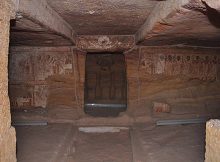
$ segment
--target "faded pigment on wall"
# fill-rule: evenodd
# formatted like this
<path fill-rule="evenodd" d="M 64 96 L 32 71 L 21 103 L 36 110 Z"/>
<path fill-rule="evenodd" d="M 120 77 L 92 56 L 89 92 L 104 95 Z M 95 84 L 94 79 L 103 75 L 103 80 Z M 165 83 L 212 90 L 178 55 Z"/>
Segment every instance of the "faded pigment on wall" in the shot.
<path fill-rule="evenodd" d="M 131 115 L 140 116 L 144 114 L 152 116 L 159 116 L 161 115 L 169 117 L 179 117 L 182 115 L 188 115 L 192 114 L 196 116 L 199 115 L 212 114 L 218 112 L 219 98 L 219 91 L 220 85 L 218 80 L 219 66 L 220 62 L 219 49 L 198 48 L 162 47 L 140 47 L 126 54 L 127 62 L 128 90 L 129 93 L 128 98 L 129 106 Z M 161 105 L 157 103 L 169 105 L 170 109 L 169 113 L 158 113 L 153 110 L 154 105 Z"/>
<path fill-rule="evenodd" d="M 219 93 L 220 85 L 218 80 L 219 66 L 220 62 L 219 49 L 200 48 L 162 47 L 138 47 L 125 53 L 127 67 L 128 89 L 128 109 L 127 114 L 134 117 L 143 116 L 156 116 L 161 115 L 169 117 L 180 115 L 192 114 L 195 115 L 214 114 L 218 111 L 219 99 Z M 75 109 L 79 108 L 82 114 L 83 108 L 85 60 L 85 53 L 70 47 L 12 47 L 10 53 L 10 92 L 11 103 L 13 108 L 21 108 L 40 107 L 56 109 Z M 154 103 L 165 104 L 169 105 L 170 109 L 169 113 L 158 113 L 153 111 Z"/>

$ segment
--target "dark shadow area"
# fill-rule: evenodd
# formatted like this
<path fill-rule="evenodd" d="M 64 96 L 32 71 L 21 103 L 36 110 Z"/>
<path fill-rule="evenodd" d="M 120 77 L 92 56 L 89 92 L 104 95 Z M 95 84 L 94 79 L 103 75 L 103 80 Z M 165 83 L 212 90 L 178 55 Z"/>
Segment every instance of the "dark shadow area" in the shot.
<path fill-rule="evenodd" d="M 126 110 L 127 106 L 127 82 L 126 75 L 125 58 L 123 54 L 112 54 L 105 53 L 101 54 L 88 54 L 86 58 L 85 86 L 85 112 L 91 115 L 96 116 L 117 116 L 121 112 Z"/>
<path fill-rule="evenodd" d="M 198 5 L 195 1 L 195 3 L 193 6 L 191 3 L 187 5 L 183 6 L 185 8 L 189 10 L 200 12 L 208 17 L 209 20 L 211 24 L 218 28 L 220 28 L 220 12 L 215 9 L 210 7 L 206 2 L 202 1 L 202 4 L 204 5 Z"/>
<path fill-rule="evenodd" d="M 215 27 L 220 28 L 220 12 L 219 12 L 215 9 L 214 9 L 207 5 L 207 3 L 202 1 L 202 3 L 206 6 L 207 12 L 206 10 L 206 15 L 207 15 L 209 20 Z"/>

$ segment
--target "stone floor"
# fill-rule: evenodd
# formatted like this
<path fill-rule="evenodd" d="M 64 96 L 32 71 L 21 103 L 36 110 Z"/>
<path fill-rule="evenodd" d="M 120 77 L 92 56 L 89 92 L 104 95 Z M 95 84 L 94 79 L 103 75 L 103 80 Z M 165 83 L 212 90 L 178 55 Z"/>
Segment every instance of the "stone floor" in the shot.
<path fill-rule="evenodd" d="M 205 125 L 191 125 L 169 126 L 164 126 L 156 127 L 152 125 L 148 127 L 144 126 L 138 126 L 133 128 L 131 136 L 133 148 L 133 155 L 136 162 L 181 162 L 179 161 L 186 162 L 204 162 L 205 148 L 204 141 L 205 143 Z"/>
<path fill-rule="evenodd" d="M 17 139 L 17 158 L 18 162 L 63 162 L 68 161 L 68 159 L 73 157 L 71 157 L 74 152 L 74 143 L 77 131 L 76 132 L 77 129 L 71 125 L 69 124 L 51 124 L 47 126 L 32 126 L 16 127 Z"/>
<path fill-rule="evenodd" d="M 18 162 L 98 162 L 177 162 L 181 161 L 192 162 L 204 162 L 204 149 L 205 125 L 190 125 L 168 126 L 164 126 L 156 127 L 154 124 L 136 125 L 127 129 L 115 129 L 118 131 L 102 132 L 103 127 L 94 127 L 99 129 L 97 132 L 85 132 L 79 131 L 79 129 L 69 124 L 50 124 L 47 126 L 34 126 L 16 127 L 17 133 L 17 152 Z"/>

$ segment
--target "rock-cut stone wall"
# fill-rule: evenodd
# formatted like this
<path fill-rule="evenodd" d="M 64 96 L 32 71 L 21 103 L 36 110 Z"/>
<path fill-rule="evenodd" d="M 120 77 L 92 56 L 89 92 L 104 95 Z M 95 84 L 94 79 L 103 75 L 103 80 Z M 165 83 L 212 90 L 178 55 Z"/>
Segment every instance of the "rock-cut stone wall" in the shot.
<path fill-rule="evenodd" d="M 220 63 L 219 48 L 207 48 L 185 47 L 147 47 L 141 46 L 126 53 L 127 72 L 128 84 L 128 109 L 130 114 L 134 116 L 147 116 L 167 118 L 182 118 L 185 116 L 191 117 L 219 115 L 220 111 L 219 107 L 220 101 L 220 84 L 219 79 Z M 169 110 L 165 108 L 169 106 Z"/>
<path fill-rule="evenodd" d="M 77 118 L 77 116 L 83 112 L 82 105 L 83 100 L 84 70 L 85 54 L 82 52 L 72 47 L 24 47 L 10 47 L 9 73 L 10 85 L 9 90 L 11 106 L 12 110 L 35 108 L 40 107 L 49 109 L 49 116 L 52 118 L 64 119 L 64 120 Z"/>
<path fill-rule="evenodd" d="M 220 156 L 219 152 L 220 148 L 220 120 L 211 120 L 207 122 L 206 127 L 206 147 L 205 162 L 219 162 L 220 160 Z"/>
<path fill-rule="evenodd" d="M 0 54 L 0 162 L 15 162 L 16 160 L 16 145 L 15 130 L 11 125 L 10 107 L 8 93 L 8 57 L 9 35 L 9 30 L 11 11 L 11 7 L 10 3 L 6 0 L 2 0 L 4 1 L 0 1 Z"/>

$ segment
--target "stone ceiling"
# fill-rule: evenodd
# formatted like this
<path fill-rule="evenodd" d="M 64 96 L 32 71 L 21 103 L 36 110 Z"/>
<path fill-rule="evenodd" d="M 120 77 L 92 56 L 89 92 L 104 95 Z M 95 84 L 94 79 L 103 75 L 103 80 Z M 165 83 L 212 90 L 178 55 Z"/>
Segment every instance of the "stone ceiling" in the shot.
<path fill-rule="evenodd" d="M 68 22 L 79 35 L 131 35 L 136 33 L 136 32 L 145 21 L 157 2 L 148 0 L 61 0 L 47 0 L 50 6 L 63 17 L 66 22 Z"/>
<path fill-rule="evenodd" d="M 156 46 L 161 45 L 159 46 L 166 45 L 184 45 L 201 46 L 216 47 L 220 47 L 220 29 L 211 23 L 206 15 L 200 12 L 192 11 L 189 12 L 176 14 L 174 14 L 176 15 L 166 19 L 167 20 L 163 23 L 158 23 L 151 32 L 150 31 L 144 40 L 140 43 L 141 45 Z"/>
<path fill-rule="evenodd" d="M 149 46 L 176 45 L 208 46 L 211 47 L 220 47 L 220 14 L 218 6 L 214 0 L 167 0 L 163 1 L 151 0 L 61 0 L 19 0 L 19 4 L 17 4 L 17 19 L 12 21 L 11 30 L 11 45 L 44 46 L 60 46 L 79 45 L 85 49 L 91 49 L 95 51 L 97 46 L 100 49 L 111 48 L 111 44 L 115 45 L 114 49 L 126 49 L 132 48 L 135 44 Z M 89 47 L 85 47 L 88 43 Z"/>

